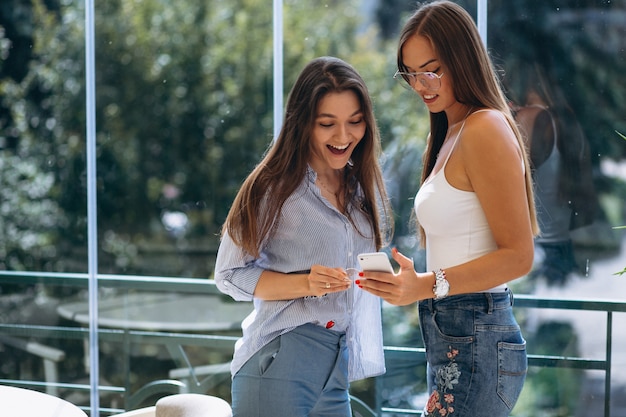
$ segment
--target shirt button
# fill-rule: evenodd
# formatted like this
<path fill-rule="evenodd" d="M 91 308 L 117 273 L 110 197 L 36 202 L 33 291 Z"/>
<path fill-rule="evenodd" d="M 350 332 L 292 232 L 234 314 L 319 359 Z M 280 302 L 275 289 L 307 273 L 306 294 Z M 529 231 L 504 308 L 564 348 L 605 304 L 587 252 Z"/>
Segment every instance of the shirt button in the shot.
<path fill-rule="evenodd" d="M 331 320 L 327 322 L 325 327 L 327 328 L 325 329 L 329 329 L 333 327 L 334 327 L 335 323 L 335 322 Z"/>

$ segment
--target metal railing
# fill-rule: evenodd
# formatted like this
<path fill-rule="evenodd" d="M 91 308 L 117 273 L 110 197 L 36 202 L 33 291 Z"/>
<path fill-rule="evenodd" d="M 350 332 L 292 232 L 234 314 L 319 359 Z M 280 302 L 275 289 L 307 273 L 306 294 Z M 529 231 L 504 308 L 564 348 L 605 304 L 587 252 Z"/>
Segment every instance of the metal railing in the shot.
<path fill-rule="evenodd" d="M 610 417 L 611 395 L 612 387 L 611 376 L 613 328 L 613 319 L 614 313 L 626 312 L 626 302 L 603 300 L 567 300 L 549 299 L 533 296 L 515 294 L 515 309 L 527 308 L 536 309 L 575 310 L 583 312 L 595 311 L 606 313 L 606 322 L 604 328 L 604 333 L 606 338 L 603 359 L 597 359 L 582 357 L 531 354 L 527 355 L 529 367 L 552 368 L 564 368 L 584 370 L 598 370 L 604 372 L 604 386 L 603 417 Z M 386 346 L 385 351 L 386 358 L 398 361 L 422 359 L 425 363 L 425 348 L 417 348 Z M 394 408 L 379 406 L 378 411 L 385 413 L 390 413 L 410 415 L 422 415 L 421 411 L 399 408 Z M 602 330 L 597 328 L 593 331 Z"/>
<path fill-rule="evenodd" d="M 135 407 L 152 395 L 204 390 L 227 379 L 229 374 L 224 364 L 216 364 L 203 367 L 193 367 L 181 346 L 195 346 L 231 354 L 238 335 L 213 335 L 143 331 L 127 329 L 99 328 L 100 341 L 118 343 L 126 347 L 136 344 L 152 344 L 164 346 L 178 367 L 171 371 L 168 378 L 151 382 L 132 392 L 128 386 L 102 385 L 97 388 L 102 393 L 114 393 L 124 397 L 124 408 L 100 408 L 101 412 L 110 414 Z M 544 368 L 568 368 L 584 370 L 598 370 L 604 372 L 604 417 L 610 417 L 611 395 L 611 375 L 613 328 L 614 313 L 626 312 L 626 302 L 603 300 L 564 300 L 548 299 L 526 295 L 515 295 L 515 309 L 552 309 L 602 312 L 606 314 L 606 324 L 603 330 L 606 338 L 604 357 L 600 359 L 529 354 L 529 366 Z M 18 379 L 0 379 L 0 384 L 12 385 L 46 390 L 50 393 L 58 393 L 61 388 L 89 392 L 90 384 L 59 383 L 57 367 L 65 358 L 64 353 L 55 348 L 31 341 L 56 339 L 85 341 L 88 337 L 88 329 L 81 327 L 51 326 L 28 324 L 0 323 L 0 343 L 19 348 L 41 358 L 46 370 L 46 381 Z M 219 293 L 212 281 L 200 279 L 110 275 L 103 274 L 98 276 L 100 288 L 111 288 L 214 295 Z M 37 284 L 86 288 L 88 283 L 87 274 L 25 273 L 0 271 L 0 284 Z M 425 359 L 424 348 L 385 346 L 386 359 L 405 360 Z M 378 403 L 376 413 L 391 413 L 409 415 L 421 415 L 421 411 L 383 407 Z"/>

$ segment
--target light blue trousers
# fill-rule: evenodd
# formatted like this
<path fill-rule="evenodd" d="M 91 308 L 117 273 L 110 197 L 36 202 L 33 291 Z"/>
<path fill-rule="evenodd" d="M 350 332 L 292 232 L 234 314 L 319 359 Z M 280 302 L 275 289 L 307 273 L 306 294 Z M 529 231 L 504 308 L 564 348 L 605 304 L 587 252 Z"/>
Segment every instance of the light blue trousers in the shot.
<path fill-rule="evenodd" d="M 232 399 L 233 417 L 350 417 L 351 413 L 348 389 L 348 350 L 345 343 L 345 334 L 336 332 L 311 324 L 305 324 L 275 339 L 260 350 L 237 372 L 232 381 Z"/>

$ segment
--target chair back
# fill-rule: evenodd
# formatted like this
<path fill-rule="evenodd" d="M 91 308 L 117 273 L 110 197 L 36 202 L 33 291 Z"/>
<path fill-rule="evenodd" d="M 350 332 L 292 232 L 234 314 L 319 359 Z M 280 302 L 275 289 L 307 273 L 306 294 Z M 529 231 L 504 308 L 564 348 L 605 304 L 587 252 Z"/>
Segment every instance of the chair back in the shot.
<path fill-rule="evenodd" d="M 128 411 L 112 416 L 113 417 L 156 417 L 156 406 L 152 406 Z"/>
<path fill-rule="evenodd" d="M 156 417 L 232 417 L 232 410 L 230 404 L 221 398 L 209 395 L 187 393 L 185 394 L 176 394 L 164 397 L 158 400 L 156 404 Z"/>

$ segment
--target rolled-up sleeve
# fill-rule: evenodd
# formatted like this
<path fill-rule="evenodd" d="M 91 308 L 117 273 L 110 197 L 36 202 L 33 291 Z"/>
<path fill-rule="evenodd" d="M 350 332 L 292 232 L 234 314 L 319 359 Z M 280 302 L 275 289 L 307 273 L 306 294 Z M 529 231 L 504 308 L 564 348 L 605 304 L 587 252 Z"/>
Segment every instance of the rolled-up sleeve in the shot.
<path fill-rule="evenodd" d="M 217 255 L 214 276 L 217 288 L 222 292 L 230 296 L 237 301 L 252 301 L 255 288 L 264 269 L 257 266 L 254 258 L 244 253 L 241 248 L 234 243 L 226 232 L 222 238 Z"/>

